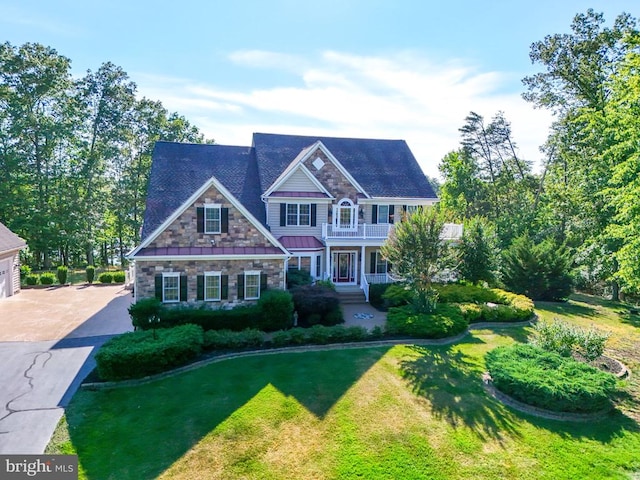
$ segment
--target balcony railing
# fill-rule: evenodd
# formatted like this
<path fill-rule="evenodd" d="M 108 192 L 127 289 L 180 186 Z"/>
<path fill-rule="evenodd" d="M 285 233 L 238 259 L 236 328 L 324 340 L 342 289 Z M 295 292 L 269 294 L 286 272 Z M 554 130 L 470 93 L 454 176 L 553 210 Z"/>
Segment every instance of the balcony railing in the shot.
<path fill-rule="evenodd" d="M 352 229 L 336 228 L 332 224 L 322 223 L 322 235 L 323 239 L 332 238 L 351 239 L 385 239 L 387 238 L 392 227 L 390 224 L 359 224 Z"/>

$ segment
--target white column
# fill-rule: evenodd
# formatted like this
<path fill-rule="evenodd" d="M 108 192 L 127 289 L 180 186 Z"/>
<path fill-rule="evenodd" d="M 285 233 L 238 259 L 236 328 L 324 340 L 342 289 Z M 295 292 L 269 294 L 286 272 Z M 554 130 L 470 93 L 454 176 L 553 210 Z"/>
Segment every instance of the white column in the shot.
<path fill-rule="evenodd" d="M 362 279 L 364 278 L 365 272 L 365 266 L 366 260 L 365 251 L 366 247 L 365 246 L 361 246 L 361 272 L 360 285 L 362 285 Z"/>
<path fill-rule="evenodd" d="M 325 274 L 325 278 L 331 280 L 331 260 L 330 247 L 326 245 L 325 254 L 326 259 L 325 261 L 326 267 Z"/>

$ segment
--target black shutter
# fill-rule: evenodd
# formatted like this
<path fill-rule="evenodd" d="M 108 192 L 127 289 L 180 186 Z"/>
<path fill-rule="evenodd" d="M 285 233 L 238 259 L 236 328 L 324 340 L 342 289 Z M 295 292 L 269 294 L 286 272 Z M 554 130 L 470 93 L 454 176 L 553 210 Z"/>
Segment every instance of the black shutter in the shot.
<path fill-rule="evenodd" d="M 314 227 L 317 225 L 317 218 L 316 220 L 317 214 L 317 205 L 315 204 L 311 204 L 311 226 Z"/>
<path fill-rule="evenodd" d="M 261 273 L 260 276 L 260 291 L 261 293 L 266 290 L 267 290 L 268 286 L 267 285 L 267 274 L 265 273 Z"/>
<path fill-rule="evenodd" d="M 197 278 L 197 300 L 204 300 L 204 289 L 205 279 L 204 275 L 198 275 Z"/>
<path fill-rule="evenodd" d="M 237 295 L 239 300 L 244 299 L 244 274 L 241 274 L 237 275 L 237 291 L 238 289 Z"/>
<path fill-rule="evenodd" d="M 377 213 L 378 215 L 377 206 L 378 205 L 372 205 L 372 224 L 377 224 L 378 222 Z"/>
<path fill-rule="evenodd" d="M 204 207 L 197 207 L 197 232 L 200 233 L 204 233 Z"/>
<path fill-rule="evenodd" d="M 188 279 L 187 275 L 181 275 L 180 278 L 180 301 L 187 301 L 187 295 Z"/>
<path fill-rule="evenodd" d="M 280 226 L 286 226 L 286 205 L 285 203 L 281 203 L 280 206 Z"/>
<path fill-rule="evenodd" d="M 229 218 L 228 220 L 229 213 L 229 209 L 227 208 L 221 208 L 221 233 L 228 233 L 229 225 Z"/>
<path fill-rule="evenodd" d="M 159 275 L 155 275 L 155 298 L 161 301 L 163 300 L 163 278 L 161 274 L 157 274 Z"/>
<path fill-rule="evenodd" d="M 224 300 L 228 299 L 228 275 L 221 275 L 221 299 Z"/>
<path fill-rule="evenodd" d="M 375 274 L 376 272 L 376 252 L 371 252 L 370 257 L 370 272 L 371 274 Z"/>
<path fill-rule="evenodd" d="M 394 216 L 395 210 L 394 205 L 390 205 L 388 211 L 389 209 L 389 214 L 388 223 L 393 223 Z"/>
<path fill-rule="evenodd" d="M 392 263 L 387 261 L 387 273 L 390 273 L 392 270 Z"/>

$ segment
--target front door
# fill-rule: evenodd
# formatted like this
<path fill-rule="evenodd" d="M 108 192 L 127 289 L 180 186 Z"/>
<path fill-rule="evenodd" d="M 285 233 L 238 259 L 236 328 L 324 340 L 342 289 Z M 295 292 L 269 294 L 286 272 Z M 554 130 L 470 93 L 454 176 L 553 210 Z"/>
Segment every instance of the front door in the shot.
<path fill-rule="evenodd" d="M 355 262 L 356 257 L 354 252 L 335 252 L 333 258 L 334 263 L 333 268 L 333 279 L 334 283 L 355 283 L 355 269 L 356 267 Z"/>
<path fill-rule="evenodd" d="M 338 275 L 337 282 L 349 282 L 351 275 L 351 253 L 337 253 L 338 261 Z"/>

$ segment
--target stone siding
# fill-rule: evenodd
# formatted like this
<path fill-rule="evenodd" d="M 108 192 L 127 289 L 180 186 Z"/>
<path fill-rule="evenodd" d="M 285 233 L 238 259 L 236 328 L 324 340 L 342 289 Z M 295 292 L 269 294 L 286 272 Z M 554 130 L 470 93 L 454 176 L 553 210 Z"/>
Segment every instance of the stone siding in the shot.
<path fill-rule="evenodd" d="M 303 164 L 338 201 L 344 198 L 348 198 L 357 204 L 358 192 L 348 179 L 344 176 L 331 160 L 318 148 L 314 154 L 309 157 Z M 313 165 L 313 161 L 319 157 L 324 162 L 324 166 L 319 171 Z"/>
<path fill-rule="evenodd" d="M 274 245 L 236 208 L 213 185 L 190 206 L 149 245 L 149 247 L 206 247 L 211 246 L 211 240 L 215 240 L 216 247 L 270 247 Z M 219 204 L 224 208 L 228 208 L 229 233 L 212 234 L 198 233 L 197 228 L 197 208 L 206 204 Z"/>
<path fill-rule="evenodd" d="M 284 260 L 222 260 L 200 261 L 169 261 L 153 262 L 137 260 L 136 265 L 136 280 L 135 291 L 136 299 L 155 297 L 155 275 L 165 272 L 177 272 L 188 275 L 187 303 L 198 303 L 197 298 L 197 276 L 209 271 L 219 271 L 224 275 L 229 275 L 229 282 L 228 299 L 220 302 L 206 302 L 210 304 L 218 305 L 228 303 L 238 302 L 237 276 L 247 271 L 258 271 L 267 274 L 267 285 L 269 289 L 284 289 Z"/>

